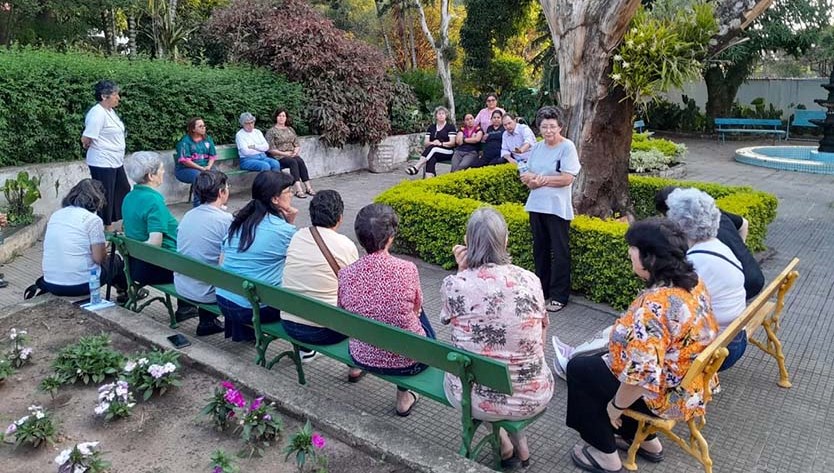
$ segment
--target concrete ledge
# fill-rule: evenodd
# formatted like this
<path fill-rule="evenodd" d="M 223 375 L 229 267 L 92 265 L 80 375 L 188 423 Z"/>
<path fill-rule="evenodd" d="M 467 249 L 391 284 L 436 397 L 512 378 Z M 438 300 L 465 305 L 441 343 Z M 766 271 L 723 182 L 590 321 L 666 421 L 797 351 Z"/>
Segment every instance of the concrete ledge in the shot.
<path fill-rule="evenodd" d="M 0 264 L 6 263 L 25 250 L 33 245 L 44 234 L 48 219 L 40 215 L 36 215 L 33 223 L 24 227 L 14 229 L 11 233 L 8 228 L 2 230 L 3 234 L 3 238 L 0 242 Z"/>
<path fill-rule="evenodd" d="M 0 168 L 0 183 L 24 170 L 41 177 L 40 189 L 42 196 L 34 205 L 35 213 L 48 217 L 61 206 L 60 201 L 72 187 L 82 179 L 90 177 L 89 170 L 84 161 L 73 161 Z M 318 136 L 300 136 L 301 154 L 305 161 L 312 179 L 367 169 L 369 147 L 350 143 L 341 148 L 325 147 Z M 165 181 L 160 189 L 168 204 L 181 203 L 187 200 L 189 186 L 176 180 L 174 170 L 173 150 L 156 151 L 162 156 L 166 172 Z M 422 146 L 422 134 L 388 136 L 381 144 L 387 145 L 393 150 L 392 159 L 394 164 L 406 162 L 414 147 L 418 153 Z M 230 178 L 233 192 L 242 192 L 250 187 L 256 173 L 248 173 Z M 219 170 L 237 169 L 238 163 L 234 161 L 217 164 Z M 228 148 L 234 145 L 222 145 L 217 148 Z"/>
<path fill-rule="evenodd" d="M 439 451 L 436 446 L 376 417 L 353 408 L 346 409 L 338 402 L 313 389 L 296 384 L 288 385 L 278 384 L 266 369 L 256 365 L 250 360 L 246 363 L 240 363 L 222 351 L 194 337 L 189 337 L 192 345 L 181 350 L 183 362 L 222 379 L 227 379 L 274 400 L 279 410 L 288 415 L 300 419 L 308 419 L 319 429 L 378 458 L 406 467 L 411 471 L 427 473 L 494 473 L 491 469 L 455 454 Z M 113 330 L 141 343 L 167 349 L 172 349 L 166 337 L 177 332 L 147 316 L 134 313 L 117 306 L 97 312 L 90 312 L 90 316 Z M 35 306 L 56 299 L 49 294 L 9 307 L 2 318 L 21 309 Z"/>

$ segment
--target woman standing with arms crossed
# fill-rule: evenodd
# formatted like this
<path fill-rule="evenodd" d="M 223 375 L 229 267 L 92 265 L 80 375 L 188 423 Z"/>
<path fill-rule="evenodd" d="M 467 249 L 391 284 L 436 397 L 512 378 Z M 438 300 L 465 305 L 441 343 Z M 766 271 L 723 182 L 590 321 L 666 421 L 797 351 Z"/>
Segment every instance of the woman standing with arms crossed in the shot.
<path fill-rule="evenodd" d="M 113 109 L 120 104 L 120 88 L 115 82 L 108 80 L 101 80 L 94 86 L 95 98 L 98 103 L 89 110 L 85 118 L 85 126 L 81 139 L 82 145 L 86 152 L 86 160 L 92 179 L 102 182 L 106 201 L 99 213 L 107 232 L 114 230 L 114 223 L 122 220 L 121 208 L 124 197 L 131 189 L 124 169 L 125 143 L 126 131 L 123 123 Z"/>

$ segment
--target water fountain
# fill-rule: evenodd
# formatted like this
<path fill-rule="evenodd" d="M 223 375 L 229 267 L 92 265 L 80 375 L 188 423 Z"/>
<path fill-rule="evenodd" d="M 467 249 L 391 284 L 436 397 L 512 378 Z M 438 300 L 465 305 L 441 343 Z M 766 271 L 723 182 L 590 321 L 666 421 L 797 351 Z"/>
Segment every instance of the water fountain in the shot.
<path fill-rule="evenodd" d="M 828 83 L 820 86 L 828 91 L 828 97 L 824 99 L 815 99 L 816 103 L 827 109 L 826 119 L 812 119 L 811 122 L 824 130 L 818 147 L 810 146 L 760 146 L 743 148 L 736 150 L 735 160 L 743 163 L 776 169 L 825 174 L 834 174 L 834 67 Z"/>

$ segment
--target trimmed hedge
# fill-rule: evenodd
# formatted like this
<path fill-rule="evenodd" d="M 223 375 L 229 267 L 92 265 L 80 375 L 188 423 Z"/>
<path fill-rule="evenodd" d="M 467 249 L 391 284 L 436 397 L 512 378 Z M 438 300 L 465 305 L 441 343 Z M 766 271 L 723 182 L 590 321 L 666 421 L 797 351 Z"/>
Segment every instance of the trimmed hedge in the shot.
<path fill-rule="evenodd" d="M 31 49 L 14 49 L 0 53 L 0 166 L 83 159 L 80 138 L 86 112 L 94 105 L 93 86 L 100 79 L 116 80 L 122 90 L 122 101 L 117 111 L 127 128 L 127 151 L 172 149 L 184 133 L 185 123 L 192 115 L 205 118 L 209 133 L 217 143 L 231 143 L 239 127 L 238 116 L 245 110 L 258 116 L 260 129 L 271 125 L 271 112 L 281 103 L 297 118 L 305 101 L 302 87 L 266 70 L 237 67 L 213 68 L 202 66 L 193 66 L 158 60 L 131 60 L 78 53 L 63 53 Z M 305 124 L 296 122 L 296 130 L 300 135 L 308 132 Z"/>
<path fill-rule="evenodd" d="M 509 164 L 447 174 L 428 180 L 404 181 L 377 196 L 375 202 L 391 205 L 401 217 L 396 246 L 397 251 L 418 256 L 425 261 L 450 269 L 456 267 L 451 248 L 463 242 L 466 222 L 472 211 L 485 203 L 493 205 L 503 214 L 508 224 L 510 234 L 508 248 L 515 264 L 533 271 L 531 234 L 528 215 L 522 207 L 529 191 L 518 181 L 516 168 Z M 644 284 L 633 274 L 624 236 L 628 227 L 626 223 L 578 215 L 571 223 L 572 288 L 594 301 L 607 303 L 618 309 L 625 309 Z M 750 222 L 749 246 L 756 251 L 763 249 L 767 226 L 775 217 L 777 201 L 774 196 L 745 187 L 731 187 L 714 184 L 632 176 L 630 180 L 630 192 L 641 219 L 654 213 L 654 195 L 657 190 L 668 185 L 697 187 L 716 197 L 719 207 L 747 218 Z"/>

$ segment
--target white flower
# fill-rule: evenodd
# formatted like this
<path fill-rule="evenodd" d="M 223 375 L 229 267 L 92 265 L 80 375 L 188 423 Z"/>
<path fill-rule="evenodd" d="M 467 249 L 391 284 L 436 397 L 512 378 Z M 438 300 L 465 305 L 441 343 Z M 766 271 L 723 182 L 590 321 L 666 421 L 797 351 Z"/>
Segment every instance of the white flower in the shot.
<path fill-rule="evenodd" d="M 141 359 L 137 360 L 137 364 L 140 366 L 144 366 L 148 364 L 149 362 L 150 361 L 146 358 L 139 358 Z"/>
<path fill-rule="evenodd" d="M 70 455 L 72 451 L 71 447 L 70 449 L 66 449 L 61 452 L 55 459 L 54 462 L 59 465 L 63 465 L 67 462 L 69 461 Z"/>
<path fill-rule="evenodd" d="M 73 468 L 73 472 L 71 473 L 86 473 L 88 469 L 87 467 L 80 465 L 75 465 Z"/>
<path fill-rule="evenodd" d="M 135 406 L 136 405 L 135 401 L 134 403 L 128 403 L 127 406 L 129 408 L 131 408 Z"/>
<path fill-rule="evenodd" d="M 176 365 L 170 362 L 167 362 L 163 367 L 166 373 L 173 373 L 176 369 Z"/>
<path fill-rule="evenodd" d="M 18 426 L 23 425 L 29 418 L 29 416 L 27 415 L 17 420 L 15 423 Z"/>
<path fill-rule="evenodd" d="M 632 40 L 628 40 L 626 43 L 627 46 L 629 47 L 633 47 L 634 45 L 634 41 Z"/>
<path fill-rule="evenodd" d="M 132 361 L 128 361 L 125 365 L 124 368 L 124 372 L 128 373 L 132 372 L 135 367 L 136 367 L 136 363 Z"/>
<path fill-rule="evenodd" d="M 116 396 L 123 397 L 127 396 L 128 392 L 130 392 L 126 388 L 119 386 L 120 387 L 116 387 L 115 394 Z"/>
<path fill-rule="evenodd" d="M 625 70 L 626 69 L 630 67 L 630 63 L 624 61 L 622 64 L 622 66 Z"/>
<path fill-rule="evenodd" d="M 77 447 L 82 455 L 90 455 L 95 447 L 100 443 L 96 441 L 97 442 L 86 442 L 78 444 Z"/>
<path fill-rule="evenodd" d="M 17 426 L 14 422 L 7 427 L 5 431 L 5 435 L 8 436 L 15 433 L 17 429 Z"/>
<path fill-rule="evenodd" d="M 613 74 L 612 73 L 611 77 L 613 80 L 618 81 L 622 78 L 621 74 L 615 74 L 617 73 Z"/>
<path fill-rule="evenodd" d="M 20 355 L 19 355 L 22 360 L 25 360 L 29 358 L 32 352 L 32 348 L 27 347 L 22 350 L 21 349 Z"/>
<path fill-rule="evenodd" d="M 36 419 L 41 419 L 45 417 L 45 414 L 41 411 L 36 411 L 34 414 Z"/>
<path fill-rule="evenodd" d="M 620 55 L 618 54 L 614 56 L 614 60 L 616 61 L 620 61 L 624 58 Z"/>
<path fill-rule="evenodd" d="M 109 409 L 110 405 L 110 404 L 106 402 L 102 402 L 102 403 L 95 407 L 94 410 L 95 414 L 100 415 L 104 413 Z"/>
<path fill-rule="evenodd" d="M 82 371 L 79 367 L 76 372 L 77 374 L 81 374 L 82 372 Z"/>
<path fill-rule="evenodd" d="M 11 340 L 15 340 L 16 339 L 18 335 L 16 329 L 14 328 L 13 327 L 10 331 L 10 338 Z"/>
<path fill-rule="evenodd" d="M 104 385 L 103 385 L 98 389 L 99 393 L 103 393 L 104 391 L 108 391 L 112 389 L 114 386 L 114 384 L 113 383 L 109 383 Z"/>

